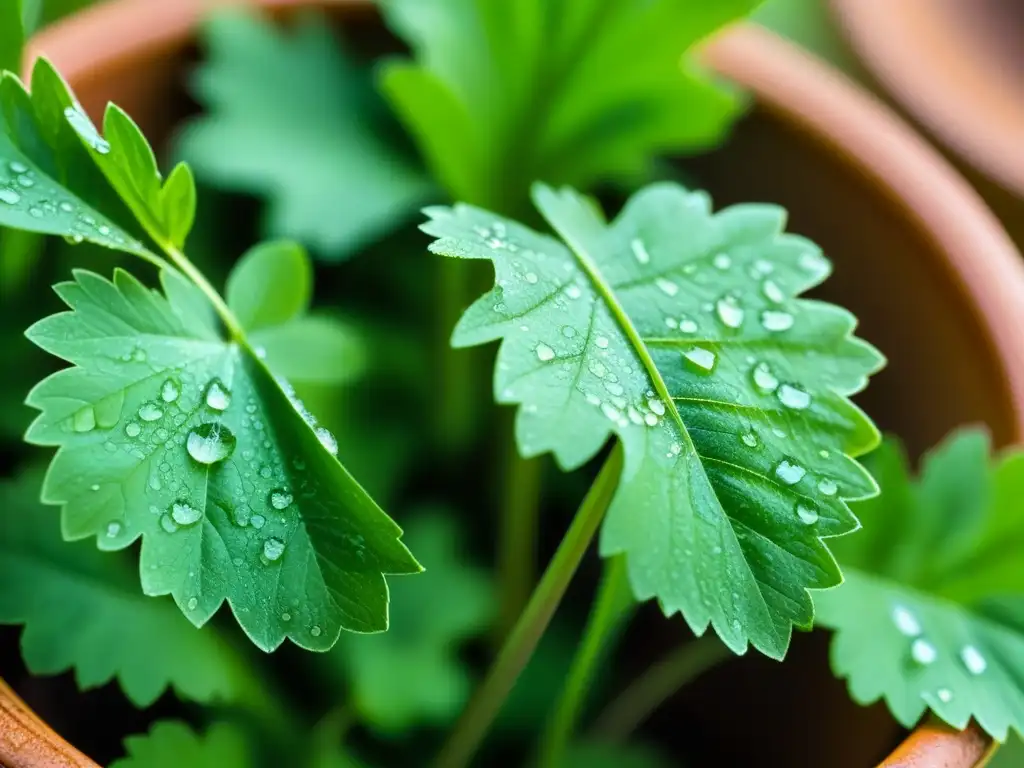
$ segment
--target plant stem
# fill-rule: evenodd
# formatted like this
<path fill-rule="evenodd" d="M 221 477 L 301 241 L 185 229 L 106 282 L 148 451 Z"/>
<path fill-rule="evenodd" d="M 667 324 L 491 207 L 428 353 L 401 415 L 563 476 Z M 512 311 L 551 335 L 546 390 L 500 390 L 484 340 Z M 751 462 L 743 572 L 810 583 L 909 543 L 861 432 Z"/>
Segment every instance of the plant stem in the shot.
<path fill-rule="evenodd" d="M 438 768 L 465 768 L 477 750 L 519 675 L 531 656 L 557 608 L 608 507 L 617 486 L 622 466 L 622 446 L 617 444 L 581 505 L 526 608 L 505 643 L 487 676 L 469 704 L 435 763 Z"/>
<path fill-rule="evenodd" d="M 502 642 L 520 615 L 534 585 L 536 568 L 536 538 L 540 504 L 543 463 L 538 459 L 524 459 L 518 453 L 514 436 L 514 411 L 510 411 L 506 431 L 510 436 L 504 444 L 508 446 L 502 489 L 498 538 L 498 576 L 500 603 L 498 623 L 495 628 L 496 642 Z"/>
<path fill-rule="evenodd" d="M 245 342 L 245 333 L 238 321 L 219 293 L 213 287 L 202 273 L 187 257 L 181 250 L 168 243 L 161 243 L 161 246 L 177 268 L 189 278 L 206 296 L 211 303 L 233 339 L 238 342 Z"/>
<path fill-rule="evenodd" d="M 542 768 L 555 768 L 562 764 L 565 750 L 571 737 L 599 663 L 617 634 L 631 614 L 635 604 L 629 585 L 624 554 L 605 561 L 604 574 L 584 634 L 582 643 L 575 657 L 557 706 L 547 728 L 541 745 L 539 764 Z"/>
<path fill-rule="evenodd" d="M 454 258 L 438 258 L 436 264 L 440 310 L 437 314 L 436 333 L 436 358 L 440 363 L 438 387 L 441 402 L 435 412 L 436 418 L 434 429 L 438 444 L 448 453 L 456 452 L 465 446 L 471 437 L 477 402 L 474 374 L 475 350 L 453 349 L 450 343 L 451 334 L 470 300 L 470 265 Z"/>
<path fill-rule="evenodd" d="M 702 637 L 687 643 L 674 650 L 633 681 L 607 708 L 597 719 L 592 732 L 599 739 L 606 742 L 622 742 L 655 711 L 676 692 L 705 672 L 731 656 L 731 652 L 711 631 Z"/>

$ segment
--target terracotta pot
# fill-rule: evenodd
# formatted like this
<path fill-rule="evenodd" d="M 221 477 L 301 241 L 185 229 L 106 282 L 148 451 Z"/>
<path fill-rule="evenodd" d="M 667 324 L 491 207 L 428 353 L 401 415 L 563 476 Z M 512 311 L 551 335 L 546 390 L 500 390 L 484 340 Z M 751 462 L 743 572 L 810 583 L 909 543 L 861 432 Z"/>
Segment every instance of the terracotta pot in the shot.
<path fill-rule="evenodd" d="M 1024 247 L 1024 121 L 1024 5 L 1013 0 L 831 0 L 836 17 L 860 58 L 897 102 L 974 172 L 969 174 L 1020 244 Z"/>
<path fill-rule="evenodd" d="M 861 402 L 883 427 L 901 434 L 915 454 L 938 441 L 948 429 L 966 422 L 988 423 L 999 445 L 1015 441 L 1024 433 L 1024 349 L 1014 335 L 1024 324 L 1024 268 L 1007 236 L 971 188 L 930 147 L 870 96 L 768 33 L 739 27 L 707 47 L 709 64 L 753 93 L 756 105 L 727 146 L 690 164 L 720 204 L 743 200 L 779 201 L 791 210 L 791 228 L 820 242 L 837 266 L 822 295 L 850 307 L 862 320 L 861 333 L 888 354 L 890 366 L 865 393 Z M 194 44 L 197 20 L 210 8 L 211 0 L 113 0 L 53 27 L 34 40 L 30 52 L 51 57 L 95 116 L 108 100 L 124 105 L 156 142 L 166 137 L 188 104 L 181 91 L 184 68 Z M 750 739 L 727 738 L 723 748 L 748 748 L 747 764 L 822 765 L 857 768 L 873 763 L 895 745 L 899 732 L 882 708 L 859 709 L 848 702 L 841 683 L 831 678 L 821 649 L 800 640 L 795 668 L 753 658 L 742 661 L 757 673 L 740 675 L 739 687 L 706 708 L 734 729 L 737 700 L 747 701 L 760 716 L 742 724 Z M 934 729 L 923 728 L 886 765 L 947 766 L 963 768 L 974 765 L 986 740 L 972 731 L 937 740 Z M 258 4 L 276 11 L 329 4 L 349 22 L 376 24 L 371 6 L 357 0 L 328 3 L 311 0 L 263 0 Z M 22 758 L 15 768 L 33 768 L 46 764 Z M 781 758 L 772 762 L 763 757 L 775 748 Z M 801 699 L 780 706 L 787 694 Z M 910 752 L 921 758 L 907 763 Z"/>

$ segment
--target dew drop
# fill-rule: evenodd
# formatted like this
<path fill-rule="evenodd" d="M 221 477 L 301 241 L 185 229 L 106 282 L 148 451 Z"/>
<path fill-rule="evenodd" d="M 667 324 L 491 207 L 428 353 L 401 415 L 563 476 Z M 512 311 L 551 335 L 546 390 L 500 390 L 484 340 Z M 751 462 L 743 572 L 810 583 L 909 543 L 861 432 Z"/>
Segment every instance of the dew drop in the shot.
<path fill-rule="evenodd" d="M 139 418 L 146 422 L 153 422 L 162 418 L 164 414 L 162 408 L 154 402 L 142 404 L 138 412 Z"/>
<path fill-rule="evenodd" d="M 230 392 L 219 379 L 215 378 L 209 383 L 206 391 L 205 400 L 207 406 L 214 410 L 224 412 L 230 405 L 231 397 Z"/>
<path fill-rule="evenodd" d="M 754 366 L 752 370 L 752 378 L 755 385 L 758 389 L 764 392 L 772 392 L 780 385 L 778 380 L 771 371 L 767 363 L 761 362 Z"/>
<path fill-rule="evenodd" d="M 198 602 L 197 598 L 193 597 L 188 600 L 187 604 L 187 608 L 189 611 L 193 611 L 197 608 Z"/>
<path fill-rule="evenodd" d="M 717 356 L 713 351 L 697 346 L 689 349 L 682 353 L 685 360 L 697 368 L 702 372 L 708 373 L 713 371 L 717 360 Z"/>
<path fill-rule="evenodd" d="M 178 525 L 174 520 L 170 514 L 163 514 L 160 519 L 161 528 L 168 533 L 175 533 L 178 529 Z"/>
<path fill-rule="evenodd" d="M 9 205 L 15 205 L 21 201 L 21 194 L 12 189 L 4 188 L 0 188 L 0 201 Z"/>
<path fill-rule="evenodd" d="M 911 646 L 911 655 L 914 661 L 922 665 L 929 665 L 935 661 L 937 657 L 937 649 L 928 641 L 919 637 L 914 640 Z"/>
<path fill-rule="evenodd" d="M 652 412 L 658 416 L 663 416 L 666 412 L 666 408 L 664 404 L 661 400 L 654 398 L 648 399 L 648 405 Z"/>
<path fill-rule="evenodd" d="M 745 433 L 741 438 L 742 442 L 749 447 L 756 447 L 758 444 L 758 440 L 756 436 L 752 433 Z"/>
<path fill-rule="evenodd" d="M 180 385 L 178 381 L 170 377 L 169 379 L 165 380 L 161 387 L 161 399 L 166 403 L 173 403 L 180 397 Z"/>
<path fill-rule="evenodd" d="M 263 555 L 265 559 L 271 562 L 277 561 L 283 555 L 285 548 L 284 542 L 276 538 L 269 538 L 264 542 L 263 549 Z"/>
<path fill-rule="evenodd" d="M 936 695 L 939 700 L 944 703 L 948 703 L 952 700 L 953 696 L 952 691 L 947 688 L 941 688 L 937 690 Z"/>
<path fill-rule="evenodd" d="M 59 204 L 59 207 L 62 212 L 69 213 L 73 213 L 75 209 L 71 203 L 64 201 Z"/>
<path fill-rule="evenodd" d="M 976 675 L 982 674 L 987 668 L 987 662 L 978 649 L 972 645 L 965 645 L 960 652 L 960 657 L 964 665 L 971 674 Z"/>
<path fill-rule="evenodd" d="M 679 322 L 674 318 L 670 317 L 666 317 L 664 322 L 666 326 L 670 329 L 675 330 L 679 328 Z"/>
<path fill-rule="evenodd" d="M 650 256 L 642 240 L 638 238 L 636 238 L 631 241 L 631 250 L 638 263 L 643 264 L 648 264 L 650 261 Z"/>
<path fill-rule="evenodd" d="M 602 349 L 608 348 L 609 344 L 609 340 L 603 336 L 598 336 L 595 341 L 596 346 Z"/>
<path fill-rule="evenodd" d="M 106 534 L 108 538 L 116 538 L 121 532 L 122 528 L 122 524 L 117 521 L 111 521 L 106 528 Z"/>
<path fill-rule="evenodd" d="M 22 163 L 15 161 L 9 162 L 9 167 L 11 171 L 16 174 L 22 174 L 28 172 L 29 168 Z"/>
<path fill-rule="evenodd" d="M 818 488 L 821 493 L 827 496 L 834 496 L 838 490 L 837 484 L 831 478 L 822 478 L 818 484 Z"/>
<path fill-rule="evenodd" d="M 555 356 L 555 350 L 543 342 L 536 345 L 535 352 L 540 361 L 545 362 L 551 361 Z"/>
<path fill-rule="evenodd" d="M 800 504 L 796 505 L 796 514 L 801 522 L 807 525 L 811 525 L 817 522 L 819 518 L 818 511 Z"/>
<path fill-rule="evenodd" d="M 566 289 L 566 295 L 571 299 L 578 299 L 582 294 L 580 287 L 574 283 L 569 285 Z"/>
<path fill-rule="evenodd" d="M 691 319 L 681 319 L 679 323 L 679 330 L 684 333 L 690 334 L 695 333 L 698 329 L 697 323 Z"/>
<path fill-rule="evenodd" d="M 536 284 L 538 281 L 538 276 L 533 272 L 528 272 L 525 276 L 526 282 L 530 284 Z"/>
<path fill-rule="evenodd" d="M 200 520 L 202 516 L 202 511 L 192 506 L 188 503 L 184 501 L 175 502 L 171 507 L 170 516 L 173 522 L 179 526 L 188 526 L 194 524 Z"/>
<path fill-rule="evenodd" d="M 315 625 L 310 629 L 312 636 L 317 637 L 321 636 L 322 630 L 318 625 Z"/>
<path fill-rule="evenodd" d="M 93 406 L 86 406 L 75 413 L 72 418 L 72 427 L 75 432 L 83 433 L 92 431 L 96 426 L 96 415 Z"/>
<path fill-rule="evenodd" d="M 732 259 L 728 254 L 722 253 L 717 253 L 713 259 L 713 264 L 717 269 L 725 271 L 729 269 L 732 265 Z"/>
<path fill-rule="evenodd" d="M 125 427 L 125 433 L 128 437 L 133 438 L 138 437 L 141 433 L 142 430 L 141 425 L 134 421 L 128 423 Z"/>
<path fill-rule="evenodd" d="M 291 614 L 287 612 L 283 612 L 281 616 L 282 621 L 287 622 L 291 620 Z"/>
<path fill-rule="evenodd" d="M 793 485 L 799 482 L 805 475 L 807 470 L 799 465 L 784 459 L 777 465 L 775 472 L 776 476 L 786 485 Z"/>
<path fill-rule="evenodd" d="M 656 426 L 658 423 L 658 418 L 655 414 L 651 413 L 644 414 L 644 421 L 647 426 L 652 427 Z"/>
<path fill-rule="evenodd" d="M 717 300 L 715 307 L 717 316 L 721 323 L 729 328 L 736 329 L 742 325 L 745 313 L 732 296 L 728 296 Z"/>
<path fill-rule="evenodd" d="M 95 127 L 87 116 L 76 107 L 69 106 L 64 110 L 64 114 L 69 123 L 84 141 L 97 152 L 101 154 L 108 154 L 110 150 L 110 144 L 100 136 Z"/>
<path fill-rule="evenodd" d="M 293 495 L 282 489 L 279 489 L 272 491 L 269 498 L 271 506 L 275 509 L 280 510 L 286 509 L 293 501 Z"/>
<path fill-rule="evenodd" d="M 776 304 L 781 303 L 785 300 L 785 296 L 778 284 L 771 280 L 765 280 L 762 284 L 761 288 L 764 295 L 768 300 Z"/>
<path fill-rule="evenodd" d="M 252 526 L 257 529 L 262 529 L 266 523 L 266 518 L 262 515 L 256 514 L 251 517 L 250 520 Z"/>
<path fill-rule="evenodd" d="M 576 336 L 576 329 L 572 326 L 567 325 L 562 327 L 562 333 L 564 337 L 568 338 L 572 338 Z"/>
<path fill-rule="evenodd" d="M 794 323 L 794 316 L 787 312 L 772 310 L 764 310 L 761 315 L 761 322 L 763 327 L 770 332 L 780 332 L 790 329 Z"/>
<path fill-rule="evenodd" d="M 911 611 L 902 605 L 895 605 L 891 614 L 893 622 L 900 633 L 908 637 L 915 637 L 920 634 L 922 630 L 920 624 L 917 619 Z"/>
<path fill-rule="evenodd" d="M 237 445 L 237 439 L 230 429 L 220 423 L 204 423 L 189 433 L 186 443 L 187 452 L 198 463 L 208 465 L 223 461 L 232 455 Z"/>
<path fill-rule="evenodd" d="M 811 395 L 804 390 L 788 384 L 782 384 L 777 391 L 777 395 L 781 403 L 787 407 L 798 410 L 806 409 L 811 404 Z"/>
<path fill-rule="evenodd" d="M 338 445 L 337 440 L 333 434 L 327 429 L 319 426 L 315 431 L 315 434 L 322 446 L 331 454 L 336 456 L 338 452 Z"/>
<path fill-rule="evenodd" d="M 678 292 L 679 286 L 670 280 L 659 276 L 655 281 L 656 285 L 662 292 L 671 297 L 675 296 Z"/>

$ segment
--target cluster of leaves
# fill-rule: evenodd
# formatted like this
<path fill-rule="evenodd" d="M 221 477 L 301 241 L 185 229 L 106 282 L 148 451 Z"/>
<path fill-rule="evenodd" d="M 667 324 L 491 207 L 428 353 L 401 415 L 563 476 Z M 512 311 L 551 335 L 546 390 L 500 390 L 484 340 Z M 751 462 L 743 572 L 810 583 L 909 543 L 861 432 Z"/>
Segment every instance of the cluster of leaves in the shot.
<path fill-rule="evenodd" d="M 493 626 L 496 611 L 492 579 L 466 556 L 471 517 L 413 499 L 405 534 L 377 503 L 404 504 L 408 456 L 430 454 L 414 420 L 432 401 L 411 346 L 394 342 L 424 320 L 414 312 L 390 335 L 375 316 L 355 320 L 313 309 L 314 265 L 299 241 L 324 264 L 420 249 L 404 237 L 424 203 L 433 253 L 493 264 L 495 286 L 465 310 L 451 340 L 456 348 L 499 341 L 493 399 L 516 407 L 515 444 L 524 458 L 550 453 L 566 472 L 587 464 L 614 438 L 625 460 L 599 536 L 602 557 L 622 557 L 632 596 L 682 616 L 697 636 L 711 629 L 730 650 L 784 658 L 794 629 L 835 628 L 833 664 L 860 703 L 884 697 L 899 722 L 911 726 L 927 708 L 959 727 L 973 717 L 998 739 L 1024 727 L 1024 678 L 1014 515 L 1022 461 L 1010 457 L 991 470 L 984 436 L 965 432 L 930 457 L 916 486 L 898 449 L 886 443 L 873 458 L 876 481 L 856 460 L 880 441 L 873 423 L 850 400 L 884 363 L 846 310 L 800 296 L 829 276 L 831 266 L 816 245 L 785 230 L 785 211 L 763 203 L 713 210 L 710 197 L 670 181 L 645 185 L 611 221 L 583 190 L 630 190 L 656 176 L 658 158 L 713 147 L 740 110 L 740 100 L 681 57 L 694 43 L 755 7 L 755 0 L 589 0 L 382 0 L 383 17 L 414 58 L 389 57 L 374 71 L 374 52 L 338 43 L 315 16 L 284 31 L 250 15 L 220 15 L 207 26 L 208 59 L 192 82 L 205 113 L 184 128 L 176 148 L 183 161 L 165 175 L 132 118 L 110 105 L 98 130 L 50 64 L 37 62 L 28 89 L 10 72 L 0 79 L 1 272 L 25 285 L 40 248 L 12 231 L 64 237 L 63 250 L 95 260 L 101 248 L 143 259 L 157 268 L 153 285 L 121 268 L 110 278 L 81 268 L 54 289 L 68 309 L 34 323 L 27 338 L 69 365 L 32 388 L 29 443 L 58 448 L 46 473 L 30 462 L 0 492 L 0 622 L 23 625 L 24 661 L 38 675 L 73 669 L 83 689 L 116 679 L 136 706 L 149 706 L 170 686 L 180 698 L 243 709 L 264 733 L 212 706 L 206 732 L 169 720 L 127 741 L 119 768 L 257 765 L 260 744 L 293 750 L 289 764 L 325 768 L 363 764 L 340 746 L 352 718 L 386 742 L 423 726 L 449 726 L 468 698 L 473 679 L 458 650 Z M 265 199 L 261 230 L 274 239 L 250 248 L 228 273 L 223 297 L 184 253 L 199 248 L 194 170 L 209 185 Z M 309 740 L 284 731 L 303 731 L 238 644 L 234 622 L 210 622 L 225 601 L 243 633 L 263 652 L 290 641 L 317 652 L 316 679 L 348 705 L 323 719 Z M 565 756 L 566 765 L 660 765 L 644 748 L 578 743 Z M 20 50 L 25 9 L 11 3 L 17 24 L 0 16 L 0 52 Z M 423 296 L 418 266 L 410 266 L 412 293 Z"/>

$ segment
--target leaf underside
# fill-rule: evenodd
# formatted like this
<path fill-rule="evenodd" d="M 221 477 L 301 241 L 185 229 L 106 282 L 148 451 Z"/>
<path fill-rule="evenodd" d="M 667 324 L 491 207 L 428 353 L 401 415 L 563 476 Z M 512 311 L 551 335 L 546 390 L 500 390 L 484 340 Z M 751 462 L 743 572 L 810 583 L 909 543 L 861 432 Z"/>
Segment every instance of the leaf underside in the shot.
<path fill-rule="evenodd" d="M 737 205 L 712 215 L 708 196 L 671 184 L 656 184 L 636 193 L 613 223 L 606 223 L 590 201 L 571 191 L 537 187 L 533 198 L 559 240 L 473 207 L 432 208 L 424 230 L 437 238 L 430 249 L 446 256 L 492 260 L 496 273 L 496 287 L 467 310 L 454 332 L 453 345 L 468 346 L 502 338 L 494 380 L 497 401 L 520 405 L 515 426 L 520 451 L 529 457 L 550 450 L 565 469 L 578 467 L 596 454 L 611 434 L 623 441 L 626 465 L 600 537 L 603 556 L 626 552 L 630 581 L 638 599 L 657 598 L 667 616 L 680 611 L 698 635 L 711 624 L 729 647 L 741 653 L 749 643 L 776 659 L 784 656 L 793 626 L 810 627 L 814 611 L 807 589 L 838 585 L 840 573 L 822 538 L 850 532 L 858 525 L 844 501 L 872 495 L 876 486 L 852 457 L 871 449 L 879 438 L 870 420 L 848 400 L 883 363 L 879 353 L 852 335 L 856 320 L 842 308 L 793 297 L 823 280 L 831 268 L 815 245 L 783 231 L 785 212 L 771 205 Z"/>
<path fill-rule="evenodd" d="M 247 345 L 222 340 L 203 294 L 175 273 L 161 273 L 163 293 L 148 289 L 127 273 L 116 271 L 113 282 L 82 270 L 55 289 L 72 310 L 39 321 L 27 333 L 43 349 L 74 364 L 40 383 L 29 395 L 28 404 L 42 411 L 26 435 L 32 443 L 59 447 L 46 478 L 43 502 L 63 505 L 62 527 L 67 540 L 95 537 L 101 549 L 120 550 L 142 537 L 140 573 L 146 595 L 171 594 L 187 617 L 199 627 L 227 600 L 242 627 L 260 649 L 273 650 L 287 637 L 306 649 L 325 650 L 333 645 L 342 629 L 363 632 L 383 631 L 387 625 L 387 588 L 382 574 L 416 572 L 421 569 L 398 539 L 402 531 L 377 507 L 331 453 L 333 438 L 315 429 L 315 421 Z"/>
<path fill-rule="evenodd" d="M 58 512 L 42 507 L 37 500 L 43 473 L 30 470 L 14 483 L 0 484 L 0 622 L 25 624 L 21 645 L 26 665 L 33 674 L 56 674 L 74 667 L 79 688 L 85 689 L 103 685 L 116 677 L 128 697 L 140 708 L 151 705 L 170 684 L 181 697 L 200 701 L 237 700 L 240 693 L 239 678 L 233 674 L 237 656 L 215 633 L 197 631 L 169 600 L 148 598 L 139 593 L 137 573 L 124 560 L 102 553 L 89 543 L 68 544 L 61 538 Z"/>
<path fill-rule="evenodd" d="M 988 435 L 976 430 L 965 430 L 950 438 L 925 459 L 920 480 L 912 480 L 906 457 L 895 443 L 887 443 L 872 456 L 871 466 L 882 489 L 881 497 L 855 505 L 866 530 L 834 547 L 847 579 L 840 588 L 813 595 L 820 625 L 836 630 L 830 655 L 834 674 L 847 679 L 852 698 L 864 705 L 884 698 L 895 719 L 909 728 L 929 709 L 956 728 L 964 728 L 972 718 L 993 737 L 1004 741 L 1010 728 L 1024 733 L 1024 571 L 1020 564 L 1021 545 L 1020 500 L 1024 491 L 1024 455 L 1013 454 L 990 466 Z"/>

